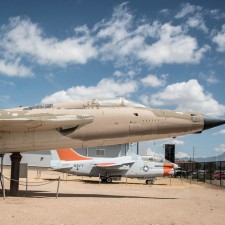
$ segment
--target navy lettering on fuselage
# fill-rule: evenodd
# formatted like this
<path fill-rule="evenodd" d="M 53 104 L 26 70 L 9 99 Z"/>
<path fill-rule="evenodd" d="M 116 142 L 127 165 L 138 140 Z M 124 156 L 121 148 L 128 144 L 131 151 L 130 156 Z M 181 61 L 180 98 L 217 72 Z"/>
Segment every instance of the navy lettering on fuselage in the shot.
<path fill-rule="evenodd" d="M 74 164 L 73 166 L 78 170 L 80 169 L 78 168 L 83 168 L 84 164 Z"/>

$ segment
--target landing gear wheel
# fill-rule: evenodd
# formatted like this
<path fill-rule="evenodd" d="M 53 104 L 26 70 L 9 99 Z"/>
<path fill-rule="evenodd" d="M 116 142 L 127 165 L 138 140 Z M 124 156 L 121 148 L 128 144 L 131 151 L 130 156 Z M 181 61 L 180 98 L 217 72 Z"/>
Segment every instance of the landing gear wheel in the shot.
<path fill-rule="evenodd" d="M 146 180 L 145 184 L 146 183 L 147 185 L 151 185 L 155 182 L 152 180 Z"/>
<path fill-rule="evenodd" d="M 111 177 L 107 177 L 106 180 L 107 183 L 112 183 L 112 178 Z"/>

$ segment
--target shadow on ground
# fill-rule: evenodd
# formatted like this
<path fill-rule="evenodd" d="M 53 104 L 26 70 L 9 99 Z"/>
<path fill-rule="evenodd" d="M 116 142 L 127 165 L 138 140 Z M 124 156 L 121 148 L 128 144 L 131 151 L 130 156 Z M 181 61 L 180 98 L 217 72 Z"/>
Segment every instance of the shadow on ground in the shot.
<path fill-rule="evenodd" d="M 119 199 L 123 198 L 132 199 L 148 199 L 167 200 L 175 200 L 179 198 L 163 197 L 157 197 L 139 196 L 120 195 L 115 195 L 97 194 L 85 194 L 67 193 L 59 193 L 58 196 L 59 199 L 60 197 L 67 198 L 103 198 L 114 199 L 112 198 Z M 43 191 L 19 191 L 19 193 L 17 197 L 37 198 L 56 198 L 56 193 L 51 193 Z M 13 197 L 9 195 L 9 190 L 6 190 L 6 199 L 8 195 L 8 197 Z M 2 194 L 0 191 L 0 198 Z"/>

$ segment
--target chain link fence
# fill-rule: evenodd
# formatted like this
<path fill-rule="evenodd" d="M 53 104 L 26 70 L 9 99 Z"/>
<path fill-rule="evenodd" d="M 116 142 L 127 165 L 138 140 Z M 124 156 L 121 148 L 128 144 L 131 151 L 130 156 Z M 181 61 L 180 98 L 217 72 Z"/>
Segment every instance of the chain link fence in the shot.
<path fill-rule="evenodd" d="M 182 170 L 185 171 L 186 171 L 186 178 L 192 179 L 194 181 L 223 186 L 225 187 L 225 161 L 218 161 L 214 162 L 179 162 L 177 163 Z"/>

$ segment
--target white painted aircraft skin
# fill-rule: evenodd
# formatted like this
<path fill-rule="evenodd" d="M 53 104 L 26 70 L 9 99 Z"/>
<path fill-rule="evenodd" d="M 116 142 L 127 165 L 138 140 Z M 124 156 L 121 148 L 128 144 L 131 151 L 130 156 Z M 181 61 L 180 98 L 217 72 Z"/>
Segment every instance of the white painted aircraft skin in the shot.
<path fill-rule="evenodd" d="M 174 168 L 179 167 L 175 164 L 170 162 L 158 162 L 146 160 L 143 160 L 141 156 L 127 156 L 112 158 L 88 157 L 80 155 L 70 148 L 65 149 L 51 150 L 53 160 L 51 160 L 51 165 L 52 169 L 63 172 L 80 176 L 97 177 L 101 177 L 102 181 L 111 182 L 113 177 L 143 178 L 147 181 L 157 177 L 168 176 L 172 176 L 174 173 Z"/>

